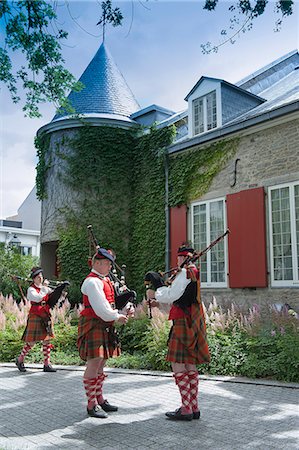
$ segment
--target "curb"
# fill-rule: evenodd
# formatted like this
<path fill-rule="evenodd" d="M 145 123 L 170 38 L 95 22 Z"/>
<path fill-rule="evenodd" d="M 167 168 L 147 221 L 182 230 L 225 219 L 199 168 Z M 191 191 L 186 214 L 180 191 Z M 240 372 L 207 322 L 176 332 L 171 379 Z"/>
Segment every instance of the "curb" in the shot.
<path fill-rule="evenodd" d="M 199 379 L 204 381 L 217 382 L 231 383 L 248 384 L 260 386 L 276 387 L 299 390 L 299 383 L 290 383 L 269 379 L 253 379 L 245 377 L 222 376 L 214 375 L 199 375 Z M 154 376 L 166 377 L 170 378 L 174 375 L 170 372 L 150 371 L 129 369 L 113 368 L 106 367 L 106 371 L 111 373 L 115 373 L 133 375 Z M 57 370 L 68 371 L 78 371 L 82 372 L 85 370 L 85 366 L 74 366 L 56 365 L 55 363 L 55 367 Z M 29 369 L 42 370 L 43 365 L 37 364 L 33 364 L 28 363 L 25 367 Z M 0 363 L 0 368 L 14 368 L 16 367 L 14 363 Z"/>

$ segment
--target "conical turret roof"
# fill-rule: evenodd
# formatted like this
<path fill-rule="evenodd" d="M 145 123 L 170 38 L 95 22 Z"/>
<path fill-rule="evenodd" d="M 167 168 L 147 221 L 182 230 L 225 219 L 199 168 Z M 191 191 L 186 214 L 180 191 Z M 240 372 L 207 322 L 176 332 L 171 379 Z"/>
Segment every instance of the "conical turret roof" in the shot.
<path fill-rule="evenodd" d="M 75 114 L 94 115 L 98 117 L 102 115 L 113 119 L 114 116 L 119 119 L 120 117 L 129 118 L 132 114 L 140 109 L 139 105 L 112 57 L 103 42 L 92 60 L 87 67 L 78 81 L 83 82 L 84 88 L 79 92 L 72 91 L 69 95 L 68 98 L 72 106 L 75 110 Z M 53 121 L 64 118 L 70 115 L 66 111 L 55 115 Z"/>

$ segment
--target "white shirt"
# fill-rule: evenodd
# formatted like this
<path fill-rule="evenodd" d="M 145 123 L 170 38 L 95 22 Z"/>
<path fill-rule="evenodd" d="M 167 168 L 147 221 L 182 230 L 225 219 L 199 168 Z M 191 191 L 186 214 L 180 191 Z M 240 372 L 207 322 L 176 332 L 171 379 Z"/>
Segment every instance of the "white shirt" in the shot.
<path fill-rule="evenodd" d="M 39 303 L 43 300 L 46 295 L 52 291 L 49 287 L 45 286 L 42 286 L 41 285 L 39 293 L 33 286 L 30 286 L 27 291 L 27 299 L 32 302 Z M 35 286 L 38 288 L 39 288 L 39 286 Z"/>
<path fill-rule="evenodd" d="M 104 291 L 104 283 L 100 278 L 96 277 L 87 277 L 84 281 L 81 288 L 81 292 L 88 297 L 89 302 L 96 315 L 106 322 L 115 321 L 120 317 L 118 310 L 114 310 L 111 306 L 106 297 Z M 103 276 L 93 269 L 92 268 L 92 272 L 100 276 Z"/>
<path fill-rule="evenodd" d="M 174 280 L 170 286 L 163 286 L 157 289 L 155 293 L 155 298 L 159 303 L 170 304 L 179 299 L 183 294 L 186 288 L 191 281 L 191 279 L 187 279 L 187 272 L 184 267 L 176 276 Z"/>

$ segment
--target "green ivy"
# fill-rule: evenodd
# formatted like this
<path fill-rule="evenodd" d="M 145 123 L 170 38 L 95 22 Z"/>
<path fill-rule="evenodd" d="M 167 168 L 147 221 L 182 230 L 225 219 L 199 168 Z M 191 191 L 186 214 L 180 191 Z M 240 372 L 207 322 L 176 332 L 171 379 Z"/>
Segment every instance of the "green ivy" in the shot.
<path fill-rule="evenodd" d="M 36 168 L 36 184 L 37 196 L 38 200 L 42 200 L 47 198 L 45 186 L 46 184 L 46 177 L 47 171 L 51 165 L 51 154 L 48 155 L 49 159 L 50 160 L 46 161 L 46 157 L 48 150 L 50 142 L 50 134 L 43 133 L 40 135 L 35 137 L 34 143 L 37 150 L 37 158 L 38 160 Z"/>
<path fill-rule="evenodd" d="M 209 188 L 213 179 L 221 170 L 229 159 L 235 154 L 239 140 L 234 139 L 227 141 L 221 141 L 203 148 L 199 147 L 191 151 L 185 152 L 170 158 L 169 171 L 169 202 L 170 206 L 176 206 L 182 204 L 186 204 L 193 200 L 200 198 Z"/>
<path fill-rule="evenodd" d="M 144 292 L 144 274 L 149 270 L 163 270 L 165 263 L 165 240 L 166 236 L 165 215 L 165 156 L 164 151 L 172 142 L 175 132 L 175 128 L 166 128 L 159 130 L 152 128 L 150 133 L 141 137 L 138 141 L 135 154 L 135 175 L 133 204 L 132 213 L 131 252 L 129 256 L 129 261 L 132 272 L 132 280 L 137 291 Z"/>
<path fill-rule="evenodd" d="M 141 133 L 139 127 L 128 130 L 108 126 L 98 127 L 85 125 L 77 129 L 76 135 L 72 139 L 63 137 L 55 147 L 56 156 L 64 160 L 66 168 L 62 175 L 63 182 L 72 189 L 77 199 L 76 207 L 63 209 L 66 225 L 58 227 L 59 244 L 58 257 L 62 278 L 71 280 L 75 297 L 79 296 L 79 285 L 88 271 L 87 258 L 88 253 L 93 254 L 92 249 L 88 252 L 87 225 L 91 224 L 100 245 L 104 247 L 113 248 L 117 255 L 118 264 L 126 263 L 127 267 L 127 283 L 131 289 L 137 290 L 139 297 L 144 293 L 143 278 L 148 270 L 163 270 L 165 263 L 165 245 L 166 233 L 165 210 L 165 177 L 166 149 L 172 143 L 175 133 L 175 127 L 159 129 L 153 127 L 146 133 Z M 169 175 L 170 207 L 179 205 L 200 197 L 207 191 L 214 177 L 223 167 L 236 151 L 238 140 L 230 140 L 168 157 Z M 39 182 L 39 195 L 45 195 L 43 181 L 46 174 L 45 153 L 49 141 L 39 139 L 38 143 L 40 151 L 38 168 Z M 67 153 L 63 151 L 66 141 L 71 151 Z"/>

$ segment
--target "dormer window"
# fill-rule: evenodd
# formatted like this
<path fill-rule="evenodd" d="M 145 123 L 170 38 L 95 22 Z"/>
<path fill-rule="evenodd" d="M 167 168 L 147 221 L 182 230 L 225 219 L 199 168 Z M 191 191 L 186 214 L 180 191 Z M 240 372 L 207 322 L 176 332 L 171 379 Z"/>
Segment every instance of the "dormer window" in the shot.
<path fill-rule="evenodd" d="M 217 118 L 216 95 L 216 89 L 208 94 L 194 100 L 193 101 L 193 125 L 194 135 L 196 135 L 212 129 L 217 127 Z"/>

